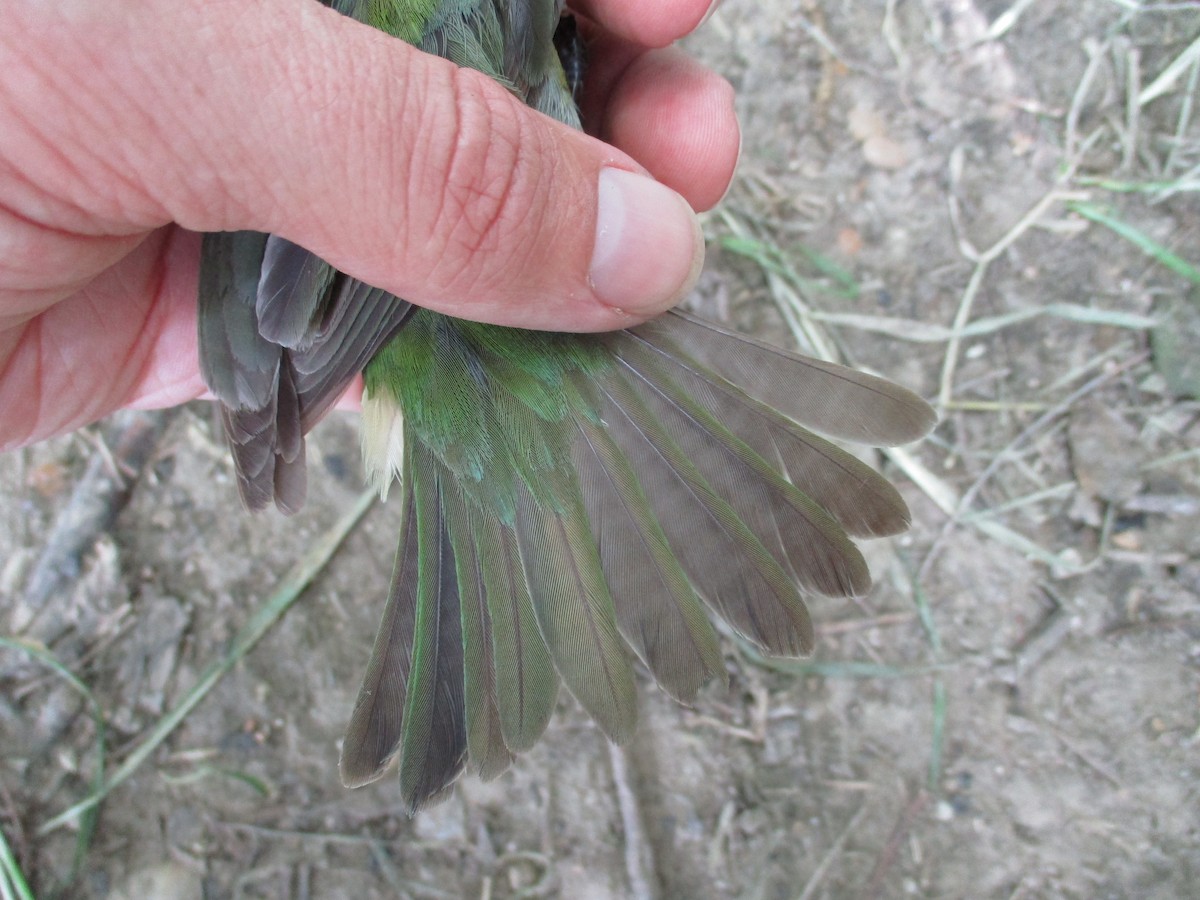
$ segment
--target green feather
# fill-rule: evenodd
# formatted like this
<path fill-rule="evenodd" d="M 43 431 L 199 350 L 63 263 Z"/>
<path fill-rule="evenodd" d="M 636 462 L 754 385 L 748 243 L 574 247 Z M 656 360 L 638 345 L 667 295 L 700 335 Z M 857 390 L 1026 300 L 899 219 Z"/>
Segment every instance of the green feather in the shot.
<path fill-rule="evenodd" d="M 520 558 L 515 530 L 495 517 L 467 509 L 469 527 L 475 542 L 482 568 L 495 658 L 497 697 L 502 732 L 507 746 L 514 752 L 526 751 L 541 737 L 552 713 L 557 695 L 559 679 L 536 619 L 528 581 Z"/>
<path fill-rule="evenodd" d="M 419 44 L 437 14 L 450 5 L 443 0 L 340 0 L 343 6 L 352 6 L 353 11 L 348 13 L 374 27 L 411 44 Z"/>
<path fill-rule="evenodd" d="M 417 596 L 410 671 L 405 702 L 399 768 L 402 793 L 414 809 L 439 795 L 450 786 L 463 767 L 467 750 L 464 713 L 464 647 L 462 638 L 459 584 L 443 506 L 443 485 L 434 459 L 417 443 L 410 456 L 411 465 L 406 474 L 412 486 L 417 537 Z"/>
<path fill-rule="evenodd" d="M 513 758 L 505 739 L 500 709 L 492 619 L 488 609 L 488 588 L 484 572 L 489 562 L 479 555 L 470 511 L 451 478 L 442 481 L 446 506 L 446 523 L 454 549 L 461 606 L 465 702 L 465 721 L 469 759 L 474 770 L 484 779 L 495 778 L 510 765 Z M 552 670 L 547 662 L 543 673 L 552 677 Z"/>
<path fill-rule="evenodd" d="M 565 480 L 558 490 L 559 510 L 536 499 L 530 491 L 522 489 L 518 498 L 517 539 L 537 621 L 558 671 L 573 694 L 612 740 L 620 742 L 630 737 L 636 723 L 636 696 L 632 671 L 617 630 L 615 610 L 577 485 L 573 480 Z"/>

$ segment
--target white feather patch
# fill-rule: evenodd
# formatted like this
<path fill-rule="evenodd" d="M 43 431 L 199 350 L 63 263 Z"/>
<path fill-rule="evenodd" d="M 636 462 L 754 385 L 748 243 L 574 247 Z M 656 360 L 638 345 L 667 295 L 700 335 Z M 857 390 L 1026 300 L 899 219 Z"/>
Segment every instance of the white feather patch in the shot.
<path fill-rule="evenodd" d="M 400 408 L 393 398 L 386 395 L 374 397 L 364 388 L 362 399 L 362 412 L 361 445 L 366 476 L 369 484 L 379 491 L 381 499 L 386 500 L 391 481 L 401 477 L 403 458 L 403 416 Z"/>

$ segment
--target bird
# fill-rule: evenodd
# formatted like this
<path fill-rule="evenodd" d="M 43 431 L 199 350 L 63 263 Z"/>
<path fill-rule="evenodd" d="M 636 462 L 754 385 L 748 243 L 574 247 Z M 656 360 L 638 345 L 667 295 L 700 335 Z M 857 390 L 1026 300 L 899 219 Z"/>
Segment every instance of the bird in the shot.
<path fill-rule="evenodd" d="M 339 774 L 349 788 L 376 781 L 396 762 L 402 799 L 411 813 L 446 796 L 464 771 L 494 779 L 540 739 L 564 686 L 611 741 L 624 742 L 637 722 L 636 663 L 679 703 L 692 704 L 704 683 L 727 677 L 714 617 L 767 654 L 794 658 L 812 653 L 815 636 L 807 598 L 861 595 L 871 579 L 855 538 L 895 535 L 911 524 L 908 510 L 896 487 L 832 439 L 885 447 L 913 442 L 933 428 L 935 413 L 919 396 L 880 377 L 783 350 L 687 312 L 674 311 L 624 331 L 592 334 L 541 332 L 466 321 L 420 307 L 349 276 L 281 236 L 241 231 L 205 235 L 200 269 L 198 331 L 202 374 L 218 402 L 243 504 L 254 511 L 273 505 L 287 515 L 303 506 L 306 490 L 305 437 L 361 370 L 363 465 L 382 495 L 398 480 L 401 523 L 397 555 L 382 618 L 342 745 Z M 453 62 L 480 70 L 544 113 L 579 127 L 572 87 L 582 68 L 575 48 L 564 69 L 554 38 L 564 13 L 561 0 L 324 0 L 326 5 Z"/>

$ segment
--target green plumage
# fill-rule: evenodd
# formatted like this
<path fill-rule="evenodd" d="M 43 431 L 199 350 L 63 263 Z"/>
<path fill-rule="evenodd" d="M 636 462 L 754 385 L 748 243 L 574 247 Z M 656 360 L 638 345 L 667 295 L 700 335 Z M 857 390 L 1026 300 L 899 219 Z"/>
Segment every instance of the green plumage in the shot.
<path fill-rule="evenodd" d="M 383 491 L 396 474 L 402 483 L 400 546 L 384 615 L 344 743 L 341 767 L 347 785 L 372 781 L 398 756 L 402 792 L 413 810 L 443 794 L 465 767 L 491 779 L 540 737 L 552 713 L 561 680 L 609 737 L 624 741 L 637 723 L 632 651 L 670 695 L 687 704 L 709 678 L 724 678 L 721 650 L 710 612 L 767 652 L 792 656 L 810 652 L 814 635 L 804 598 L 810 592 L 842 597 L 867 590 L 870 575 L 851 537 L 893 534 L 907 527 L 908 513 L 897 492 L 869 467 L 808 429 L 837 438 L 884 444 L 911 442 L 932 427 L 932 412 L 918 397 L 883 380 L 779 350 L 678 312 L 631 330 L 599 336 L 532 332 L 466 322 L 421 309 L 348 277 L 281 237 L 239 233 L 206 236 L 201 276 L 200 333 L 202 369 L 219 398 L 246 505 L 296 510 L 304 499 L 303 436 L 364 367 L 364 454 Z M 553 0 L 332 0 L 333 8 L 497 79 L 538 109 L 576 125 L 578 118 L 552 41 L 561 6 Z"/>
<path fill-rule="evenodd" d="M 423 310 L 372 360 L 364 373 L 365 394 L 377 402 L 390 402 L 403 411 L 406 429 L 419 438 L 455 478 L 466 495 L 512 525 L 515 513 L 515 481 L 519 480 L 544 503 L 560 503 L 554 487 L 571 479 L 572 468 L 566 425 L 574 413 L 589 406 L 579 397 L 588 376 L 598 376 L 613 365 L 602 343 L 591 337 L 519 330 L 458 320 Z"/>

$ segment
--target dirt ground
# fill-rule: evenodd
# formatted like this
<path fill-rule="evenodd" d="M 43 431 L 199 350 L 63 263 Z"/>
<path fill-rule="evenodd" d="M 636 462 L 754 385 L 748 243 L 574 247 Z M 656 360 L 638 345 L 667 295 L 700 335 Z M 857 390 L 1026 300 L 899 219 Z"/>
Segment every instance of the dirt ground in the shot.
<path fill-rule="evenodd" d="M 728 0 L 688 47 L 736 86 L 745 134 L 739 182 L 706 224 L 712 251 L 694 306 L 783 343 L 808 342 L 913 387 L 938 405 L 941 425 L 923 444 L 876 457 L 913 508 L 912 533 L 868 547 L 876 586 L 866 598 L 818 605 L 818 654 L 807 666 L 767 663 L 726 641 L 730 690 L 709 686 L 694 709 L 680 709 L 642 678 L 642 725 L 629 747 L 612 749 L 565 693 L 545 740 L 492 784 L 466 776 L 450 801 L 408 820 L 394 778 L 350 793 L 339 784 L 335 761 L 391 568 L 400 510 L 375 503 L 293 606 L 172 729 L 163 724 L 270 600 L 292 566 L 357 503 L 362 487 L 354 418 L 332 417 L 311 438 L 311 503 L 293 522 L 242 513 L 212 409 L 200 404 L 159 419 L 128 416 L 0 459 L 0 633 L 44 644 L 58 669 L 22 645 L 0 645 L 0 830 L 39 898 L 499 898 L 1188 897 L 1200 890 L 1200 373 L 1188 350 L 1200 337 L 1200 213 L 1200 3 L 1119 0 Z M 84 550 L 80 570 L 46 581 L 39 560 L 89 470 L 111 489 L 113 466 L 131 460 L 140 472 L 126 507 Z M 92 791 L 101 757 L 104 777 L 130 773 L 100 804 L 96 820 L 52 820 Z M 161 429 L 161 437 L 130 446 L 129 429 Z M 1139 235 L 1179 257 L 1152 257 Z"/>

